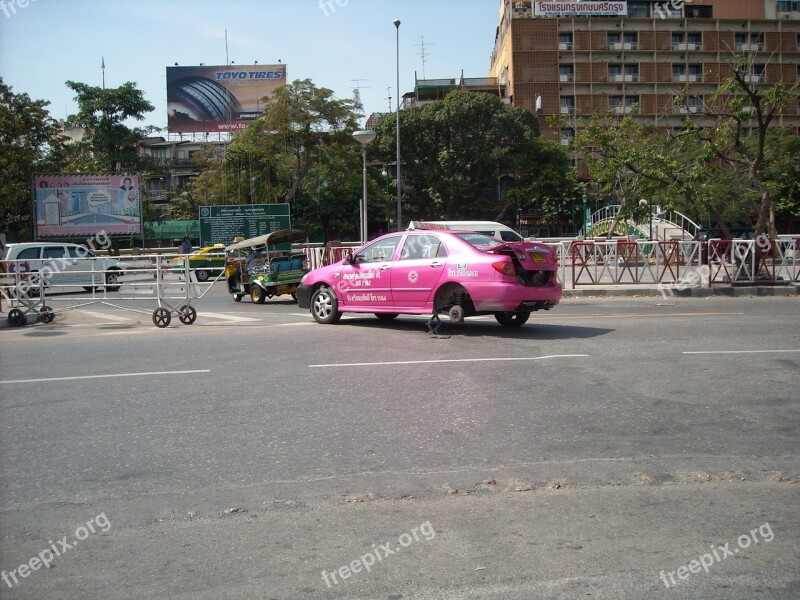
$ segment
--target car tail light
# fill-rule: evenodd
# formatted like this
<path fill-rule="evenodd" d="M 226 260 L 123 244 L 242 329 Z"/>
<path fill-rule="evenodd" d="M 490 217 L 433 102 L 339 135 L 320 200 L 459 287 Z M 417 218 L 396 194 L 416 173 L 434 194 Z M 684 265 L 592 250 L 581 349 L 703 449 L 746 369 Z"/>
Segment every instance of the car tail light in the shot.
<path fill-rule="evenodd" d="M 511 277 L 515 277 L 516 273 L 514 265 L 511 261 L 500 261 L 492 263 L 493 268 L 497 271 L 503 275 Z"/>

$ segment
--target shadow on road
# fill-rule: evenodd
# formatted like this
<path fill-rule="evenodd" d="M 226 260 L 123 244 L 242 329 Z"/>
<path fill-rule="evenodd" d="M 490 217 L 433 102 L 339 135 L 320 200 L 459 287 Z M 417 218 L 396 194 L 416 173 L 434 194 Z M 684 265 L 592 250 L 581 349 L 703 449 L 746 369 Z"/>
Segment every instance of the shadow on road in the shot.
<path fill-rule="evenodd" d="M 612 333 L 616 329 L 567 325 L 545 324 L 530 322 L 517 329 L 504 328 L 493 320 L 477 321 L 468 319 L 464 323 L 456 324 L 443 320 L 438 332 L 440 336 L 461 337 L 490 337 L 502 339 L 527 339 L 540 341 L 545 340 L 588 339 Z M 406 331 L 428 335 L 426 320 L 416 319 L 403 319 L 402 315 L 393 321 L 383 322 L 373 317 L 348 318 L 340 322 L 336 327 L 355 327 L 382 330 Z"/>

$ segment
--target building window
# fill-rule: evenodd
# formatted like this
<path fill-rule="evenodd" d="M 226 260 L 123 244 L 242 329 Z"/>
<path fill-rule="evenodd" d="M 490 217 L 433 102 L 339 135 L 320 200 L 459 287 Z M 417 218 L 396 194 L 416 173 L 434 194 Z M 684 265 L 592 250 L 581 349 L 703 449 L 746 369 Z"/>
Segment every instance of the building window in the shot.
<path fill-rule="evenodd" d="M 673 97 L 673 112 L 677 114 L 694 114 L 703 112 L 704 100 L 702 96 L 694 95 L 683 97 L 677 96 Z"/>
<path fill-rule="evenodd" d="M 745 81 L 748 83 L 764 83 L 766 80 L 766 66 L 763 64 L 754 64 L 750 69 L 748 75 L 745 76 Z"/>
<path fill-rule="evenodd" d="M 686 4 L 684 7 L 685 18 L 697 18 L 710 19 L 714 18 L 713 11 L 713 6 L 707 5 Z"/>
<path fill-rule="evenodd" d="M 652 3 L 639 0 L 630 0 L 628 3 L 628 17 L 649 18 L 651 15 L 651 9 Z"/>
<path fill-rule="evenodd" d="M 574 37 L 572 32 L 561 32 L 559 35 L 559 50 L 572 50 L 574 45 Z"/>
<path fill-rule="evenodd" d="M 638 112 L 639 96 L 609 96 L 609 109 L 616 114 L 631 114 L 635 112 Z"/>
<path fill-rule="evenodd" d="M 763 33 L 737 33 L 735 36 L 735 50 L 744 52 L 751 51 L 757 51 L 764 50 L 765 46 L 765 34 Z"/>
<path fill-rule="evenodd" d="M 692 64 L 688 65 L 688 71 L 684 64 L 673 64 L 673 81 L 678 82 L 703 82 L 703 64 Z"/>
<path fill-rule="evenodd" d="M 575 96 L 560 96 L 560 110 L 561 114 L 575 114 Z"/>
<path fill-rule="evenodd" d="M 574 65 L 560 65 L 559 70 L 559 82 L 570 82 L 574 81 L 575 77 L 574 78 L 575 72 Z"/>
<path fill-rule="evenodd" d="M 608 69 L 609 81 L 620 82 L 639 82 L 639 64 L 609 64 Z"/>
<path fill-rule="evenodd" d="M 690 64 L 688 67 L 688 71 L 689 81 L 694 82 L 703 82 L 703 64 Z"/>
<path fill-rule="evenodd" d="M 779 12 L 800 12 L 800 1 L 795 1 L 779 0 L 777 10 Z"/>
<path fill-rule="evenodd" d="M 566 128 L 560 128 L 560 142 L 562 146 L 569 146 L 573 143 L 575 136 L 575 129 L 570 127 Z"/>
<path fill-rule="evenodd" d="M 672 44 L 673 50 L 683 51 L 684 50 L 702 50 L 702 32 L 692 32 L 685 34 L 682 32 L 672 32 Z"/>
<path fill-rule="evenodd" d="M 608 48 L 612 50 L 621 50 L 623 49 L 634 50 L 638 49 L 638 32 L 626 33 L 622 35 L 616 32 L 610 32 L 607 34 Z"/>
<path fill-rule="evenodd" d="M 687 81 L 686 66 L 683 64 L 672 64 L 672 74 L 674 82 L 683 82 Z"/>

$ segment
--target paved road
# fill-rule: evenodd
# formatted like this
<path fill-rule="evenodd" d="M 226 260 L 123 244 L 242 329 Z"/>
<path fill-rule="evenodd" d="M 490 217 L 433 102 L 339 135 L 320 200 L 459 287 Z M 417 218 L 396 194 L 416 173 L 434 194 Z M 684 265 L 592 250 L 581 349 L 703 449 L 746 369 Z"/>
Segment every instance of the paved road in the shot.
<path fill-rule="evenodd" d="M 214 292 L 197 305 L 200 315 L 195 325 L 155 329 L 148 316 L 95 306 L 62 315 L 52 324 L 0 330 L 0 463 L 2 508 L 0 565 L 13 586 L 0 582 L 2 598 L 498 598 L 800 598 L 800 486 L 798 385 L 800 378 L 800 306 L 796 298 L 570 300 L 517 331 L 503 330 L 490 318 L 442 328 L 448 339 L 429 339 L 422 318 L 405 317 L 386 325 L 370 317 L 345 319 L 337 326 L 318 326 L 288 301 L 256 306 Z M 51 569 L 18 569 L 40 553 Z"/>

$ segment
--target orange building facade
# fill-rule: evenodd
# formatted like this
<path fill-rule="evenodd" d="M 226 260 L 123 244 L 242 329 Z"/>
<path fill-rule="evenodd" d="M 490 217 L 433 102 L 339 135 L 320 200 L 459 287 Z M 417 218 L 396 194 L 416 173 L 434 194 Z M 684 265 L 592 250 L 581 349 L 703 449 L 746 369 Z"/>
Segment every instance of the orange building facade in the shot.
<path fill-rule="evenodd" d="M 665 129 L 680 128 L 688 114 L 702 120 L 702 104 L 732 72 L 735 56 L 745 54 L 750 60 L 747 80 L 754 85 L 767 87 L 779 83 L 793 85 L 800 80 L 800 3 L 777 0 L 670 0 L 611 1 L 571 0 L 558 1 L 502 0 L 489 76 L 504 86 L 511 105 L 524 106 L 539 115 L 543 135 L 569 146 L 576 129 L 575 117 L 608 112 L 629 114 Z M 800 133 L 800 112 L 797 100 L 775 121 L 775 126 L 792 128 Z M 564 115 L 567 126 L 555 128 L 548 125 L 547 116 Z M 679 106 L 675 99 L 686 88 L 688 105 Z"/>

